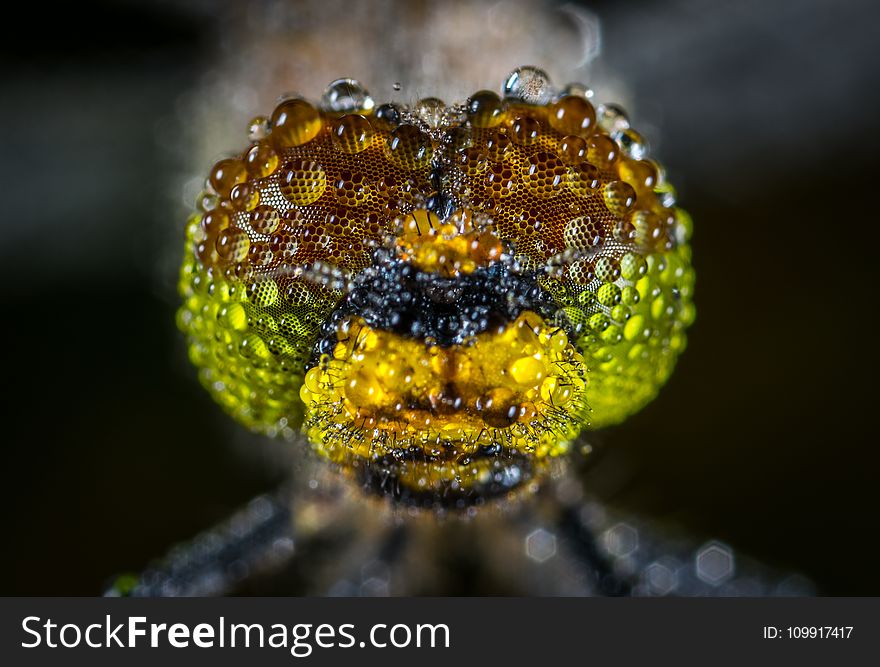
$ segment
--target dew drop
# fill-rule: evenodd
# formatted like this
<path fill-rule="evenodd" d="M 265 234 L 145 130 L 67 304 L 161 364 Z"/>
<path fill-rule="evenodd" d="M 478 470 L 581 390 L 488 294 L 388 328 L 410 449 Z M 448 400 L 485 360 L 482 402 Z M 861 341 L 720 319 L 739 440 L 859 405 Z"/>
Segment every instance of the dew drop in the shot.
<path fill-rule="evenodd" d="M 246 180 L 247 175 L 244 163 L 240 159 L 222 159 L 216 163 L 212 169 L 209 179 L 211 185 L 216 193 L 223 198 L 228 197 L 233 186 Z"/>
<path fill-rule="evenodd" d="M 601 104 L 597 110 L 597 121 L 599 126 L 607 133 L 612 134 L 628 129 L 630 125 L 628 117 L 623 108 L 615 104 Z"/>
<path fill-rule="evenodd" d="M 250 121 L 248 125 L 248 137 L 250 141 L 255 142 L 262 140 L 269 134 L 269 120 L 263 116 L 257 116 Z"/>
<path fill-rule="evenodd" d="M 374 101 L 362 84 L 354 79 L 343 78 L 336 80 L 329 84 L 322 95 L 321 106 L 326 111 L 337 113 L 358 113 L 371 111 L 375 105 Z"/>
<path fill-rule="evenodd" d="M 552 99 L 554 92 L 549 75 L 542 69 L 530 66 L 524 66 L 516 69 L 508 76 L 503 85 L 503 92 L 505 97 L 514 100 L 533 105 L 546 105 Z"/>
<path fill-rule="evenodd" d="M 636 192 L 630 185 L 622 181 L 613 181 L 606 184 L 603 193 L 605 204 L 609 211 L 615 215 L 622 217 L 632 209 L 636 201 Z"/>
<path fill-rule="evenodd" d="M 501 123 L 502 117 L 503 103 L 497 94 L 491 91 L 483 90 L 476 93 L 470 97 L 466 105 L 467 113 L 470 122 L 474 127 L 483 128 L 493 127 Z"/>
<path fill-rule="evenodd" d="M 416 113 L 420 119 L 428 125 L 432 130 L 439 128 L 443 121 L 446 110 L 446 105 L 442 100 L 432 97 L 422 99 L 418 102 L 415 108 Z"/>
<path fill-rule="evenodd" d="M 562 134 L 569 135 L 586 135 L 594 131 L 596 118 L 594 107 L 583 97 L 569 95 L 562 98 L 552 105 L 549 118 L 551 126 Z"/>
<path fill-rule="evenodd" d="M 391 161 L 404 169 L 413 170 L 427 166 L 430 162 L 432 154 L 432 148 L 428 138 L 417 126 L 406 124 L 400 126 L 391 132 L 386 145 L 386 154 Z"/>
<path fill-rule="evenodd" d="M 309 103 L 301 99 L 290 99 L 282 102 L 277 106 L 272 115 L 271 124 L 272 129 L 271 138 L 276 150 L 302 145 L 314 139 L 322 129 L 323 123 L 317 110 Z"/>
<path fill-rule="evenodd" d="M 266 143 L 258 143 L 250 148 L 245 156 L 244 162 L 247 170 L 250 175 L 257 178 L 261 178 L 272 174 L 278 166 L 279 159 L 277 154 L 271 146 Z"/>
<path fill-rule="evenodd" d="M 277 210 L 271 206 L 265 205 L 259 205 L 250 213 L 250 225 L 253 230 L 260 234 L 273 234 L 278 227 L 280 222 L 280 216 Z"/>
<path fill-rule="evenodd" d="M 229 262 L 241 262 L 247 256 L 249 245 L 249 240 L 247 234 L 242 230 L 235 228 L 228 228 L 221 231 L 217 238 L 216 247 L 217 252 L 220 257 Z"/>
<path fill-rule="evenodd" d="M 372 140 L 374 132 L 369 120 L 362 115 L 353 114 L 342 117 L 336 124 L 331 135 L 334 145 L 343 152 L 351 154 L 359 153 L 368 147 Z"/>
<path fill-rule="evenodd" d="M 615 135 L 615 136 L 623 154 L 635 161 L 644 159 L 647 154 L 647 143 L 641 134 L 632 129 L 627 129 Z"/>
<path fill-rule="evenodd" d="M 327 183 L 326 174 L 319 163 L 301 158 L 286 165 L 279 177 L 280 190 L 285 198 L 297 205 L 308 205 L 319 199 L 326 189 Z"/>

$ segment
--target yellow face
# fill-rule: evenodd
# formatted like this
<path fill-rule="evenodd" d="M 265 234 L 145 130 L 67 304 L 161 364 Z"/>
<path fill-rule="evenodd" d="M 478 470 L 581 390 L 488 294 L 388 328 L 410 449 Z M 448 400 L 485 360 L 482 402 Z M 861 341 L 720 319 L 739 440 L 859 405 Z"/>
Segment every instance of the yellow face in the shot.
<path fill-rule="evenodd" d="M 416 500 L 471 499 L 510 490 L 541 473 L 550 457 L 565 453 L 581 430 L 619 421 L 649 400 L 665 380 L 685 343 L 684 330 L 693 318 L 688 217 L 678 209 L 656 163 L 644 159 L 644 142 L 611 107 L 597 113 L 587 98 L 566 94 L 541 107 L 481 90 L 463 107 L 430 105 L 431 114 L 384 104 L 375 110 L 319 111 L 303 99 L 283 101 L 247 150 L 214 166 L 201 212 L 191 220 L 180 286 L 185 302 L 178 316 L 204 384 L 227 410 L 254 430 L 291 436 L 304 431 L 316 452 L 366 483 Z"/>

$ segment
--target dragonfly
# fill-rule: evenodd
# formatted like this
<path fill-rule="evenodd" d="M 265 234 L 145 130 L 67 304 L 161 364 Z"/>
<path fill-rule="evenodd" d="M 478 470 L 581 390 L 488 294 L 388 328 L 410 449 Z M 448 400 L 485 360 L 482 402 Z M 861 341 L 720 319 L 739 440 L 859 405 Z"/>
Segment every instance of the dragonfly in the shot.
<path fill-rule="evenodd" d="M 557 87 L 541 67 L 519 66 L 495 90 L 483 88 L 449 105 L 435 95 L 378 103 L 357 79 L 336 78 L 315 102 L 297 94 L 282 95 L 273 111 L 250 121 L 246 147 L 214 163 L 186 228 L 178 320 L 202 384 L 231 417 L 260 434 L 307 442 L 310 450 L 293 479 L 136 577 L 118 578 L 110 594 L 183 595 L 275 591 L 279 580 L 310 594 L 496 593 L 614 595 L 756 594 L 808 590 L 800 579 L 774 579 L 718 541 L 698 546 L 661 537 L 635 518 L 618 516 L 585 494 L 576 471 L 590 462 L 585 433 L 625 420 L 657 395 L 686 346 L 686 330 L 695 317 L 690 217 L 678 206 L 673 186 L 620 105 L 596 103 L 592 89 L 580 83 Z M 599 39 L 588 15 L 566 8 L 580 38 L 578 66 L 588 63 Z M 420 88 L 430 88 L 430 67 L 423 66 Z M 534 11 L 529 2 L 503 11 Z"/>

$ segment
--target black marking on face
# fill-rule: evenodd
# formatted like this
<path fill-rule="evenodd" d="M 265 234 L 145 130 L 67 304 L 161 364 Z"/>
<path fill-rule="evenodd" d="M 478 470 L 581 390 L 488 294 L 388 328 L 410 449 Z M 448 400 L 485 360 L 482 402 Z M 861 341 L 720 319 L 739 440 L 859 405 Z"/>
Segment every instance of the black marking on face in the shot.
<path fill-rule="evenodd" d="M 406 457 L 396 458 L 390 455 L 369 461 L 357 461 L 352 466 L 363 489 L 369 493 L 390 498 L 405 505 L 421 507 L 425 509 L 464 509 L 471 506 L 478 506 L 493 498 L 504 495 L 518 488 L 534 477 L 536 472 L 533 461 L 520 453 L 500 449 L 494 452 L 478 452 L 471 456 L 473 461 L 488 460 L 492 462 L 492 469 L 483 479 L 465 487 L 447 483 L 441 492 L 437 488 L 415 489 L 400 481 L 400 467 L 407 465 Z"/>
<path fill-rule="evenodd" d="M 524 311 L 533 311 L 548 320 L 558 308 L 549 294 L 539 286 L 535 273 L 517 273 L 501 262 L 455 277 L 445 277 L 432 273 L 427 273 L 400 259 L 385 256 L 376 258 L 375 265 L 358 274 L 352 289 L 324 323 L 315 348 L 316 355 L 333 353 L 338 323 L 351 316 L 359 316 L 372 328 L 420 340 L 429 339 L 443 347 L 458 345 L 483 332 L 500 328 L 513 321 Z"/>

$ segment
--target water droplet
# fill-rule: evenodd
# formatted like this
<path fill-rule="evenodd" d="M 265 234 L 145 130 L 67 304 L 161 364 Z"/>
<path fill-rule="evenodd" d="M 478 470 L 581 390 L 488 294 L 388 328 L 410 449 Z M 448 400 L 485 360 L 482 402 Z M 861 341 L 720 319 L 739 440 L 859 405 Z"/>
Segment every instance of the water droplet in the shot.
<path fill-rule="evenodd" d="M 315 138 L 323 127 L 323 123 L 317 110 L 309 103 L 301 99 L 290 99 L 280 103 L 273 112 L 271 122 L 271 139 L 275 148 L 279 150 L 304 144 Z"/>
<path fill-rule="evenodd" d="M 628 183 L 639 193 L 653 191 L 658 179 L 658 171 L 655 165 L 648 161 L 642 160 L 638 161 L 626 160 L 619 165 L 618 172 L 621 179 Z"/>
<path fill-rule="evenodd" d="M 486 139 L 486 153 L 490 160 L 500 162 L 504 160 L 509 149 L 511 141 L 510 136 L 500 129 L 491 130 Z"/>
<path fill-rule="evenodd" d="M 519 116 L 514 118 L 511 124 L 511 137 L 515 143 L 522 145 L 529 145 L 535 142 L 540 134 L 541 128 L 539 121 L 529 116 Z"/>
<path fill-rule="evenodd" d="M 591 164 L 587 162 L 583 162 L 570 169 L 569 175 L 569 184 L 572 190 L 581 197 L 587 198 L 592 196 L 593 192 L 599 187 L 601 182 L 598 170 Z"/>
<path fill-rule="evenodd" d="M 249 238 L 245 232 L 236 228 L 226 228 L 219 233 L 216 244 L 216 249 L 219 256 L 229 262 L 241 262 L 247 256 L 249 245 Z"/>
<path fill-rule="evenodd" d="M 501 122 L 502 118 L 503 103 L 498 95 L 492 91 L 484 90 L 476 93 L 470 97 L 467 103 L 467 114 L 471 124 L 475 127 L 482 128 L 493 127 L 497 125 Z"/>
<path fill-rule="evenodd" d="M 267 205 L 260 205 L 255 208 L 250 215 L 250 225 L 253 230 L 260 234 L 272 234 L 278 228 L 280 221 L 280 215 L 276 209 Z"/>
<path fill-rule="evenodd" d="M 516 185 L 516 181 L 513 176 L 513 171 L 509 166 L 493 162 L 486 176 L 486 184 L 488 188 L 490 196 L 496 199 L 504 198 L 510 195 L 513 191 Z"/>
<path fill-rule="evenodd" d="M 352 113 L 369 112 L 374 108 L 374 101 L 362 84 L 354 79 L 343 78 L 333 81 L 325 90 L 322 96 L 321 105 L 324 110 L 337 113 Z"/>
<path fill-rule="evenodd" d="M 254 177 L 261 178 L 271 174 L 276 170 L 279 161 L 278 156 L 271 146 L 266 143 L 258 143 L 250 148 L 245 157 L 245 165 L 248 172 Z"/>
<path fill-rule="evenodd" d="M 542 362 L 532 357 L 522 357 L 511 364 L 509 371 L 515 382 L 524 385 L 535 385 L 544 377 L 546 370 Z"/>
<path fill-rule="evenodd" d="M 593 90 L 586 85 L 581 83 L 574 82 L 566 85 L 562 90 L 562 95 L 569 95 L 578 96 L 587 99 L 592 98 L 594 94 Z"/>
<path fill-rule="evenodd" d="M 573 165 L 579 164 L 587 159 L 587 144 L 583 138 L 576 136 L 566 136 L 559 142 L 559 155 L 566 164 Z"/>
<path fill-rule="evenodd" d="M 230 204 L 233 209 L 237 211 L 249 211 L 254 209 L 259 202 L 260 196 L 259 190 L 255 188 L 248 182 L 236 184 L 231 190 L 229 197 Z"/>
<path fill-rule="evenodd" d="M 208 239 L 212 240 L 216 239 L 220 231 L 228 227 L 230 222 L 229 215 L 224 211 L 219 209 L 207 212 L 202 218 L 201 223 L 203 229 Z"/>
<path fill-rule="evenodd" d="M 618 158 L 620 149 L 617 143 L 606 134 L 599 133 L 592 136 L 587 140 L 587 160 L 600 169 L 610 169 L 614 164 Z"/>
<path fill-rule="evenodd" d="M 567 247 L 581 251 L 589 251 L 601 245 L 605 235 L 605 231 L 604 227 L 601 223 L 593 221 L 590 216 L 583 216 L 573 219 L 567 223 L 564 229 L 564 239 Z"/>
<path fill-rule="evenodd" d="M 601 104 L 597 110 L 597 115 L 598 125 L 606 132 L 613 134 L 628 129 L 630 125 L 628 117 L 623 108 L 615 104 Z"/>
<path fill-rule="evenodd" d="M 400 126 L 391 132 L 386 147 L 386 154 L 392 162 L 405 169 L 413 170 L 428 166 L 432 155 L 432 148 L 428 137 L 417 127 L 413 125 L 406 124 Z"/>
<path fill-rule="evenodd" d="M 224 159 L 217 162 L 212 169 L 209 179 L 211 185 L 216 193 L 221 197 L 228 197 L 233 186 L 246 180 L 247 175 L 244 163 L 238 159 Z"/>
<path fill-rule="evenodd" d="M 503 92 L 505 97 L 528 104 L 539 105 L 546 105 L 552 99 L 554 92 L 549 75 L 542 69 L 530 66 L 524 66 L 516 69 L 509 75 L 504 83 Z"/>
<path fill-rule="evenodd" d="M 390 130 L 399 126 L 401 118 L 399 109 L 393 104 L 388 103 L 377 107 L 374 116 L 375 122 L 377 122 L 379 127 L 383 127 Z"/>
<path fill-rule="evenodd" d="M 280 175 L 279 180 L 280 189 L 284 197 L 293 203 L 299 205 L 308 205 L 319 199 L 326 189 L 327 179 L 325 172 L 317 162 L 302 159 L 293 161 L 287 165 Z"/>
<path fill-rule="evenodd" d="M 550 112 L 550 123 L 553 128 L 565 135 L 587 135 L 595 129 L 595 111 L 592 105 L 582 97 L 568 95 L 562 98 L 552 105 Z"/>
<path fill-rule="evenodd" d="M 220 202 L 218 195 L 204 191 L 199 194 L 197 201 L 197 206 L 201 211 L 206 212 L 216 209 Z"/>
<path fill-rule="evenodd" d="M 566 167 L 556 154 L 541 151 L 528 158 L 523 164 L 523 174 L 528 187 L 533 195 L 544 198 L 553 196 L 559 193 L 565 186 Z"/>
<path fill-rule="evenodd" d="M 335 146 L 346 153 L 353 154 L 361 152 L 369 146 L 372 140 L 374 132 L 369 120 L 361 115 L 354 114 L 344 116 L 335 125 L 331 136 Z"/>
<path fill-rule="evenodd" d="M 622 217 L 632 209 L 636 201 L 636 192 L 630 185 L 622 181 L 613 181 L 606 184 L 603 193 L 605 204 L 609 211 L 615 215 Z"/>
<path fill-rule="evenodd" d="M 255 142 L 259 141 L 268 136 L 269 130 L 269 120 L 263 116 L 257 116 L 250 121 L 248 125 L 248 137 L 250 141 Z"/>
<path fill-rule="evenodd" d="M 426 123 L 430 129 L 437 129 L 443 122 L 446 111 L 446 105 L 442 100 L 432 97 L 421 99 L 417 104 L 415 110 L 420 119 Z"/>
<path fill-rule="evenodd" d="M 644 159 L 647 153 L 647 143 L 641 134 L 632 129 L 627 129 L 615 135 L 618 143 L 621 147 L 622 153 L 633 160 L 640 160 Z"/>

